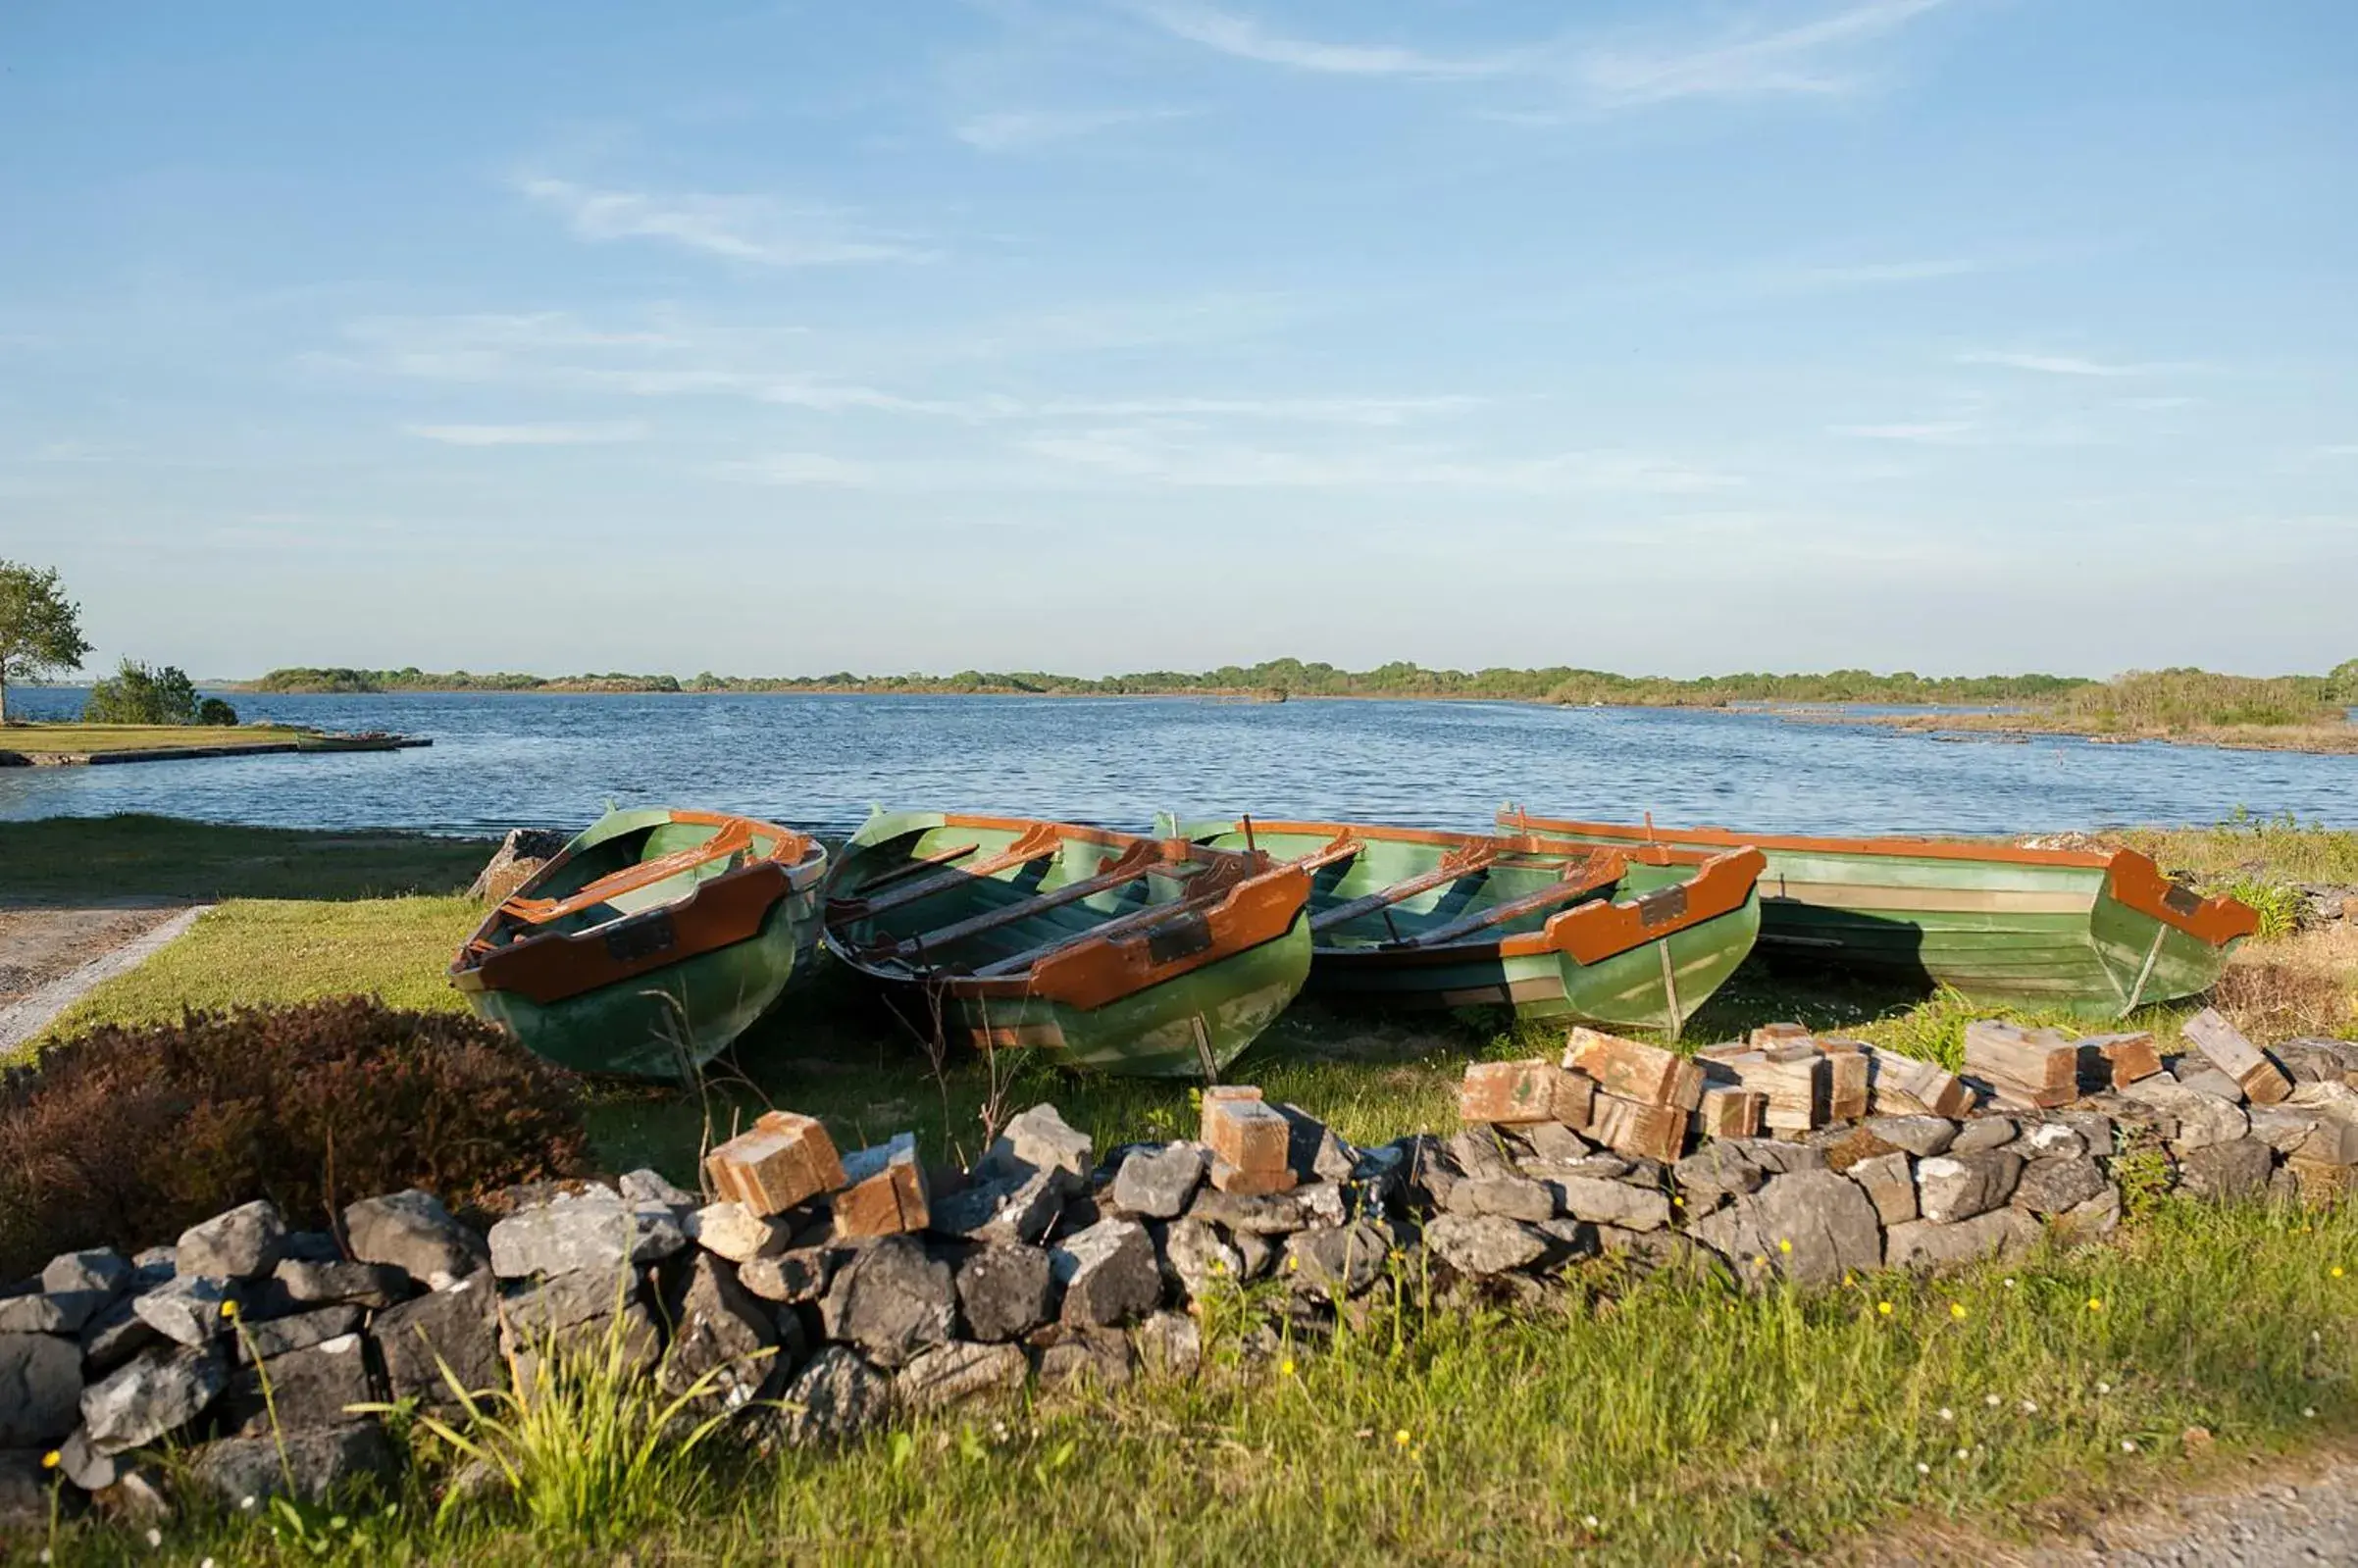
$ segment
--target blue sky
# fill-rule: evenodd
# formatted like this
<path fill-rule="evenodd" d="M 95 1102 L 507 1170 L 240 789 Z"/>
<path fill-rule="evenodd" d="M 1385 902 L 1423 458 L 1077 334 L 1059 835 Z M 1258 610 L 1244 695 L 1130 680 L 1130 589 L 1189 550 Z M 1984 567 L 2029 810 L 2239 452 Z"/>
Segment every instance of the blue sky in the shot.
<path fill-rule="evenodd" d="M 1196 667 L 1287 654 L 1345 663 L 1567 664 L 1676 674 L 1766 668 L 2319 670 L 2358 653 L 2358 12 L 2335 2 L 2230 7 L 2196 0 L 1738 0 L 1616 4 L 911 1 L 878 5 L 6 7 L 0 28 L 0 554 L 62 568 L 101 649 L 228 676 L 294 662 L 779 673 Z"/>

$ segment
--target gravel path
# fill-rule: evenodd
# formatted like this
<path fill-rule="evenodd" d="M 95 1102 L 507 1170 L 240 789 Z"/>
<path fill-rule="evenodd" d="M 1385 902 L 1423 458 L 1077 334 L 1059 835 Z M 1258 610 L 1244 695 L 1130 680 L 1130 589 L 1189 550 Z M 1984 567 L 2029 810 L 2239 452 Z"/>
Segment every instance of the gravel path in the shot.
<path fill-rule="evenodd" d="M 2245 1490 L 2198 1492 L 2096 1522 L 2076 1543 L 2041 1547 L 2015 1559 L 2033 1568 L 2077 1568 L 2100 1564 L 2110 1568 L 2160 1568 L 2164 1565 L 2236 1565 L 2240 1568 L 2308 1568 L 2317 1564 L 2358 1564 L 2358 1459 L 2343 1454 L 2310 1467 L 2287 1467 L 2288 1480 L 2273 1478 Z"/>
<path fill-rule="evenodd" d="M 99 984 L 130 970 L 186 931 L 211 905 L 178 908 L 19 908 L 0 910 L 0 1059 L 4 1059 L 46 1028 L 52 1020 Z"/>

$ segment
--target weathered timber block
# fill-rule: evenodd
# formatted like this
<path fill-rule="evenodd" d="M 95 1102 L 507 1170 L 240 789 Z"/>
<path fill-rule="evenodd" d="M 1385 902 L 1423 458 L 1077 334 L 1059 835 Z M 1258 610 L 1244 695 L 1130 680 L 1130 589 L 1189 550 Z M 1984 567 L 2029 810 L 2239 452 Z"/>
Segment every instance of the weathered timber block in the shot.
<path fill-rule="evenodd" d="M 1287 1170 L 1292 1126 L 1281 1113 L 1256 1098 L 1207 1097 L 1203 1102 L 1200 1139 L 1210 1148 L 1216 1161 L 1244 1172 L 1271 1174 Z"/>
<path fill-rule="evenodd" d="M 714 1148 L 706 1158 L 706 1173 L 721 1197 L 738 1202 L 756 1216 L 772 1215 L 846 1185 L 843 1164 L 825 1128 L 816 1119 L 790 1112 L 765 1112 L 752 1129 Z"/>
<path fill-rule="evenodd" d="M 1756 1027 L 1750 1032 L 1749 1044 L 1753 1049 L 1769 1049 L 1796 1043 L 1808 1043 L 1812 1038 L 1812 1032 L 1799 1022 L 1777 1021 Z"/>
<path fill-rule="evenodd" d="M 930 1220 L 929 1194 L 912 1135 L 903 1133 L 882 1145 L 860 1150 L 843 1162 L 847 1185 L 836 1195 L 833 1205 L 835 1234 L 839 1239 L 868 1239 L 926 1230 Z"/>
<path fill-rule="evenodd" d="M 1697 1106 L 1704 1084 L 1703 1070 L 1695 1062 L 1679 1053 L 1576 1025 L 1571 1029 L 1562 1066 L 1587 1075 L 1606 1092 L 1637 1103 L 1669 1106 L 1689 1112 Z"/>
<path fill-rule="evenodd" d="M 1967 1073 L 1985 1079 L 2002 1096 L 2036 1105 L 2060 1104 L 2076 1095 L 2079 1047 L 2051 1030 L 2027 1030 L 2000 1020 L 1977 1020 L 1968 1024 L 1964 1034 L 1964 1057 Z M 2060 1093 L 2062 1100 L 2048 1097 Z"/>
<path fill-rule="evenodd" d="M 2274 1061 L 2256 1047 L 2214 1008 L 2207 1008 L 2182 1024 L 2181 1033 L 2211 1063 L 2236 1082 L 2247 1097 L 2257 1104 L 2277 1104 L 2291 1093 L 2291 1081 Z"/>
<path fill-rule="evenodd" d="M 1595 1097 L 1589 1136 L 1620 1153 L 1673 1164 L 1682 1152 L 1689 1120 L 1689 1111 L 1672 1105 L 1643 1104 L 1600 1090 Z"/>
<path fill-rule="evenodd" d="M 1744 1087 L 1717 1087 L 1703 1090 L 1696 1115 L 1696 1125 L 1702 1136 L 1715 1138 L 1756 1137 L 1760 1132 L 1768 1102 L 1767 1094 Z"/>
<path fill-rule="evenodd" d="M 1595 1082 L 1542 1058 L 1506 1062 L 1468 1063 L 1460 1091 L 1460 1115 L 1464 1122 L 1505 1125 L 1555 1123 L 1583 1128 L 1588 1122 Z"/>
<path fill-rule="evenodd" d="M 1722 1059 L 1717 1066 L 1733 1075 L 1743 1087 L 1765 1095 L 1763 1125 L 1776 1131 L 1806 1132 L 1823 1124 L 1829 1113 L 1832 1059 L 1808 1044 L 1788 1044 Z"/>
<path fill-rule="evenodd" d="M 1297 1173 L 1282 1165 L 1273 1170 L 1242 1168 L 1215 1154 L 1209 1165 L 1208 1182 L 1219 1192 L 1242 1197 L 1263 1196 L 1292 1191 L 1300 1182 Z"/>
<path fill-rule="evenodd" d="M 1825 1059 L 1827 1072 L 1827 1118 L 1833 1122 L 1862 1120 L 1869 1113 L 1871 1062 L 1863 1050 L 1851 1041 L 1827 1040 L 1818 1044 Z"/>
<path fill-rule="evenodd" d="M 1932 1063 L 1886 1051 L 1871 1053 L 1871 1106 L 1878 1114 L 1926 1114 L 1956 1119 L 1973 1109 L 1974 1091 L 1962 1080 Z"/>
<path fill-rule="evenodd" d="M 2084 1069 L 2090 1068 L 2090 1056 L 2102 1064 L 2101 1071 L 2089 1071 L 2087 1076 L 2108 1078 L 2112 1087 L 2119 1088 L 2164 1071 L 2158 1048 L 2150 1032 L 2133 1032 L 2082 1038 L 2078 1043 Z"/>

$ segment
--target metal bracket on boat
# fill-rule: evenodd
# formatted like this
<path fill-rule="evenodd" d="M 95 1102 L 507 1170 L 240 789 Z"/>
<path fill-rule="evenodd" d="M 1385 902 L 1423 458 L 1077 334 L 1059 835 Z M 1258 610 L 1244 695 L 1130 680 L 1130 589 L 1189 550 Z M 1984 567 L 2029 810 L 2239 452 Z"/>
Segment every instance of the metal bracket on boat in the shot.
<path fill-rule="evenodd" d="M 1633 901 L 1639 913 L 1641 926 L 1648 929 L 1677 921 L 1688 912 L 1687 885 L 1677 884 L 1646 894 Z"/>
<path fill-rule="evenodd" d="M 604 932 L 604 944 L 609 955 L 618 963 L 630 964 L 673 948 L 677 945 L 677 932 L 670 910 L 658 910 L 641 917 L 617 923 Z"/>

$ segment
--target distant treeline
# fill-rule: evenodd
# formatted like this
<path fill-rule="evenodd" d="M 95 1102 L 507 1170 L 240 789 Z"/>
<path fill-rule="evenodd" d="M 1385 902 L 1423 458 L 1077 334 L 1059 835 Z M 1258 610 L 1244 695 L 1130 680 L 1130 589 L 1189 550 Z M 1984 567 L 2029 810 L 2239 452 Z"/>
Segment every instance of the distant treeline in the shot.
<path fill-rule="evenodd" d="M 1630 676 L 1567 667 L 1460 671 L 1396 662 L 1358 672 L 1290 658 L 1194 673 L 1154 671 L 1093 679 L 1043 672 L 962 671 L 949 676 L 864 676 L 846 671 L 815 677 L 772 678 L 610 674 L 544 677 L 521 674 L 312 668 L 277 669 L 248 685 L 257 691 L 350 693 L 413 691 L 673 692 L 794 692 L 1092 695 L 1216 695 L 1494 699 L 1552 703 L 1716 707 L 1737 702 L 1813 703 L 1971 704 L 2045 701 L 2096 683 L 2047 675 L 1939 677 L 1849 670 L 1820 674 L 1749 673 L 1688 680 Z"/>

